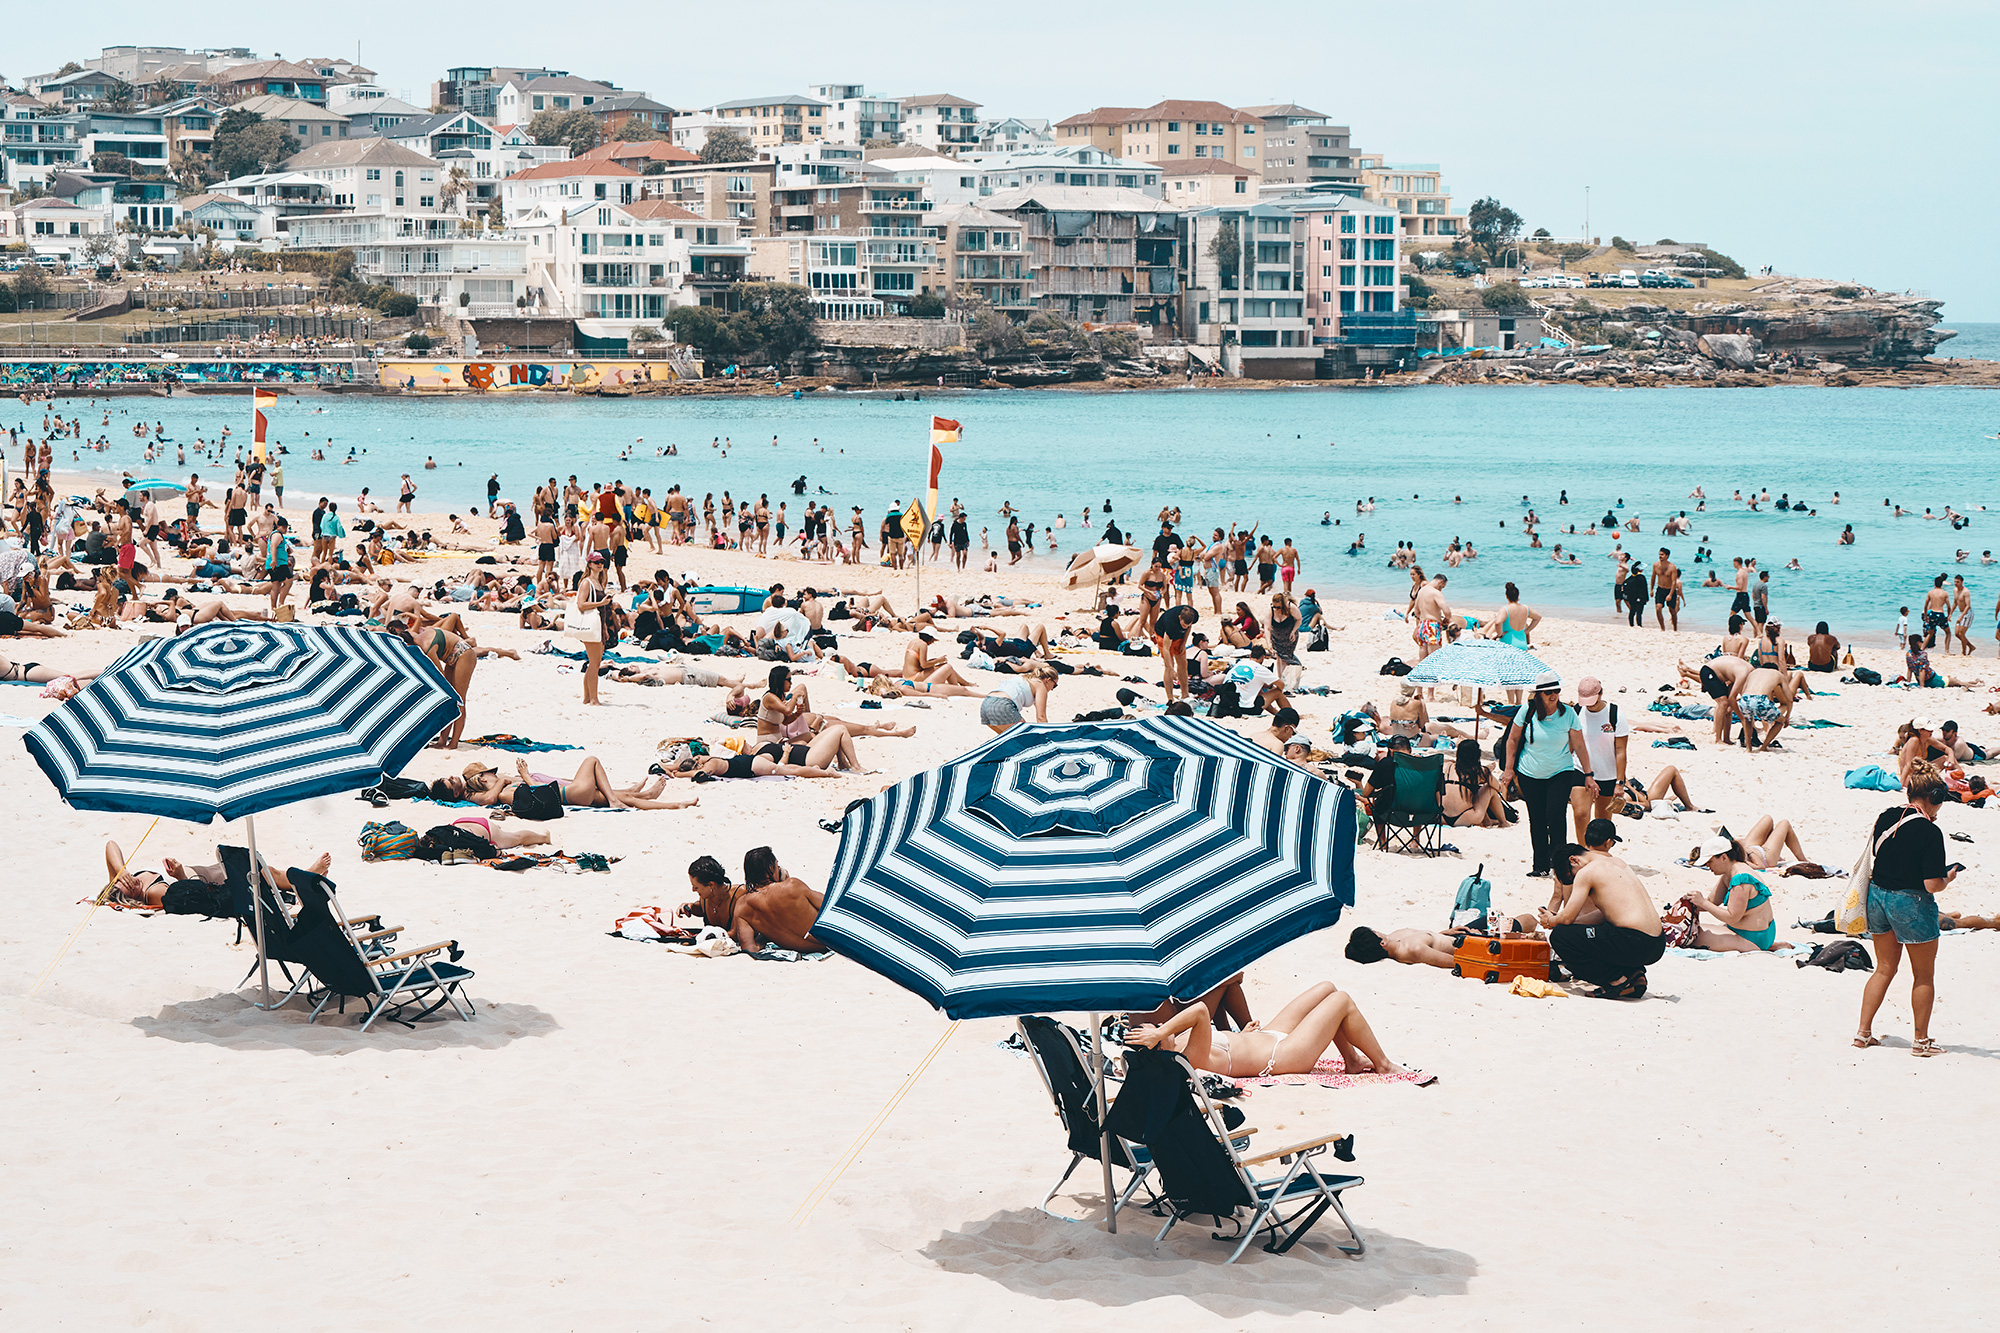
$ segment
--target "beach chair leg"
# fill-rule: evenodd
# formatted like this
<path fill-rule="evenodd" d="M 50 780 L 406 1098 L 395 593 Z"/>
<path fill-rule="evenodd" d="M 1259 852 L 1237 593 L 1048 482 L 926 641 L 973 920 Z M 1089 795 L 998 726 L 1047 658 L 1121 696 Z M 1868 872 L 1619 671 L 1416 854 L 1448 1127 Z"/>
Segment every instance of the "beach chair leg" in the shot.
<path fill-rule="evenodd" d="M 1344 1206 L 1338 1192 L 1329 1192 L 1328 1202 L 1347 1230 L 1354 1242 L 1352 1246 L 1336 1243 L 1336 1248 L 1345 1254 L 1357 1257 L 1365 1253 L 1365 1241 L 1360 1236 Z"/>
<path fill-rule="evenodd" d="M 1040 1203 L 1040 1210 L 1046 1213 L 1050 1211 L 1048 1205 L 1060 1191 L 1080 1162 L 1084 1160 L 1084 1155 L 1080 1153 L 1073 1153 L 1070 1163 L 1059 1179 Z"/>
<path fill-rule="evenodd" d="M 1180 1213 L 1170 1211 L 1165 1225 L 1155 1237 L 1155 1244 L 1161 1242 L 1181 1219 Z"/>
<path fill-rule="evenodd" d="M 1158 1200 L 1158 1196 L 1148 1183 L 1152 1167 L 1148 1165 L 1133 1170 L 1127 1186 L 1120 1194 L 1113 1211 L 1128 1206 L 1139 1189 L 1146 1188 L 1149 1198 L 1156 1207 Z"/>
<path fill-rule="evenodd" d="M 1274 1212 L 1271 1204 L 1260 1204 L 1256 1208 L 1249 1222 L 1245 1224 L 1241 1239 L 1226 1261 L 1224 1265 L 1235 1263 L 1265 1226 L 1266 1218 Z M 1218 1236 L 1217 1239 L 1226 1239 Z"/>
<path fill-rule="evenodd" d="M 1326 1211 L 1331 1201 L 1330 1197 L 1323 1197 L 1319 1202 L 1295 1217 L 1290 1223 L 1274 1222 L 1272 1239 L 1263 1247 L 1268 1253 L 1281 1254 L 1288 1252 L 1317 1222 Z"/>

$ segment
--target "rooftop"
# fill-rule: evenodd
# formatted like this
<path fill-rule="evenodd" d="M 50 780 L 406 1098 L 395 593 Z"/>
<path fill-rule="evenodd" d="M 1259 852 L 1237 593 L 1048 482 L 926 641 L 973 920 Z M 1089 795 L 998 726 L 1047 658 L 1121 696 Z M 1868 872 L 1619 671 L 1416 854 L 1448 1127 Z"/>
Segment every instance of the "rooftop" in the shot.
<path fill-rule="evenodd" d="M 259 94 L 244 99 L 232 109 L 254 113 L 266 120 L 346 123 L 347 117 L 339 113 L 329 111 L 317 104 L 270 94 Z"/>
<path fill-rule="evenodd" d="M 1255 168 L 1239 166 L 1217 159 L 1190 159 L 1177 159 L 1153 162 L 1147 165 L 1160 169 L 1164 175 L 1175 176 L 1212 175 L 1247 176 L 1259 174 Z"/>
<path fill-rule="evenodd" d="M 820 99 L 798 94 L 784 94 L 774 96 L 746 98 L 717 103 L 705 109 L 711 111 L 742 109 L 769 106 L 818 106 L 824 107 L 830 104 Z"/>
<path fill-rule="evenodd" d="M 572 160 L 546 163 L 517 172 L 506 178 L 513 181 L 585 177 L 636 177 L 642 173 L 615 161 L 602 158 L 584 158 Z"/>
<path fill-rule="evenodd" d="M 288 170 L 295 171 L 351 166 L 435 168 L 438 164 L 431 158 L 378 137 L 369 137 L 322 140 L 292 156 L 285 163 Z"/>
<path fill-rule="evenodd" d="M 998 191 L 982 200 L 980 205 L 990 211 L 1003 213 L 1034 205 L 1046 211 L 1074 211 L 1128 213 L 1174 213 L 1180 211 L 1176 206 L 1137 190 L 1117 187 L 1082 187 L 1035 185 Z"/>
<path fill-rule="evenodd" d="M 908 96 L 899 99 L 903 107 L 920 106 L 943 106 L 963 108 L 978 108 L 982 104 L 947 93 Z"/>

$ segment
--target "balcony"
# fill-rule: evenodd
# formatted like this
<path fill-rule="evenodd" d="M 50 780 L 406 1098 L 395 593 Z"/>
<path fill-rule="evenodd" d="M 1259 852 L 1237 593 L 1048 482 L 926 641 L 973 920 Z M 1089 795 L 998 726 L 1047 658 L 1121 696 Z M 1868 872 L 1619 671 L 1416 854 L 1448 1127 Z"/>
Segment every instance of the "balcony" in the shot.
<path fill-rule="evenodd" d="M 932 201 L 921 199 L 902 199 L 876 199 L 867 201 L 859 207 L 861 212 L 868 213 L 891 212 L 927 212 L 933 209 Z"/>
<path fill-rule="evenodd" d="M 747 259 L 754 253 L 752 246 L 746 242 L 737 243 L 695 244 L 689 246 L 690 256 L 714 259 L 738 258 Z"/>
<path fill-rule="evenodd" d="M 867 227 L 850 229 L 852 234 L 870 237 L 883 237 L 937 239 L 942 235 L 942 228 L 934 227 L 919 227 L 906 224 L 898 227 Z"/>

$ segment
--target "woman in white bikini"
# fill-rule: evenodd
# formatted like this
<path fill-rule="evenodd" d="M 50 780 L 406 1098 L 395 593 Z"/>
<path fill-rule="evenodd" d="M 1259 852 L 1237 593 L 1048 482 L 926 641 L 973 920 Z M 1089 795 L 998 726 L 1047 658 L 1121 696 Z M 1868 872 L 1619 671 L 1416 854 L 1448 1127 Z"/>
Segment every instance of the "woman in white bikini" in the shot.
<path fill-rule="evenodd" d="M 1367 1072 L 1394 1074 L 1410 1072 L 1387 1058 L 1352 996 L 1325 982 L 1315 984 L 1283 1008 L 1266 1027 L 1253 1022 L 1244 1031 L 1232 1033 L 1214 1029 L 1208 1009 L 1198 1001 L 1159 1026 L 1147 1025 L 1129 1029 L 1126 1040 L 1129 1045 L 1177 1050 L 1198 1069 L 1239 1078 L 1311 1073 L 1329 1044 L 1338 1046 L 1348 1074 Z"/>

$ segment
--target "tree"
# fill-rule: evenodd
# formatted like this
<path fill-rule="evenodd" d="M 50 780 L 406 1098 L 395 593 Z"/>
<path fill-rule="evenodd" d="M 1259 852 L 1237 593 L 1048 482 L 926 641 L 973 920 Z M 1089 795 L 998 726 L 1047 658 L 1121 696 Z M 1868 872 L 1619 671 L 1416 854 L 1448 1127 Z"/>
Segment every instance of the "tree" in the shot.
<path fill-rule="evenodd" d="M 267 171 L 282 162 L 293 150 L 292 136 L 286 134 L 282 125 L 268 121 L 256 113 L 232 108 L 218 118 L 212 139 L 211 160 L 224 179 Z"/>
<path fill-rule="evenodd" d="M 51 285 L 45 273 L 39 264 L 29 263 L 23 266 L 15 280 L 14 291 L 21 304 L 31 309 L 35 308 L 36 298 L 46 295 L 51 289 Z"/>
<path fill-rule="evenodd" d="M 1524 308 L 1530 304 L 1529 298 L 1517 282 L 1500 282 L 1486 288 L 1481 293 L 1482 304 L 1488 309 L 1503 310 Z"/>
<path fill-rule="evenodd" d="M 645 142 L 658 140 L 663 137 L 653 125 L 633 115 L 622 123 L 613 137 L 620 142 Z"/>
<path fill-rule="evenodd" d="M 728 313 L 712 306 L 683 306 L 670 311 L 666 321 L 677 342 L 692 347 L 708 357 L 725 358 L 735 354 L 737 346 Z"/>
<path fill-rule="evenodd" d="M 382 300 L 378 307 L 385 316 L 393 318 L 411 317 L 417 313 L 419 302 L 413 294 L 400 292 L 392 292 Z"/>
<path fill-rule="evenodd" d="M 1496 198 L 1488 197 L 1475 202 L 1468 211 L 1468 230 L 1472 244 L 1484 249 L 1490 262 L 1497 263 L 1500 253 L 1518 238 L 1523 222 L 1519 214 L 1502 204 Z"/>
<path fill-rule="evenodd" d="M 134 162 L 122 153 L 107 150 L 95 153 L 90 158 L 91 169 L 95 172 L 130 176 L 134 171 Z"/>
<path fill-rule="evenodd" d="M 489 202 L 486 211 L 487 226 L 494 231 L 504 230 L 506 224 L 504 207 L 500 196 L 496 193 Z"/>
<path fill-rule="evenodd" d="M 439 185 L 439 199 L 442 206 L 448 211 L 468 187 L 469 175 L 462 166 L 453 165 L 444 176 Z"/>
<path fill-rule="evenodd" d="M 4 281 L 0 281 L 0 313 L 8 314 L 17 313 L 18 305 L 13 287 Z"/>
<path fill-rule="evenodd" d="M 1613 250 L 1631 253 L 1637 251 L 1634 243 L 1621 236 L 1614 235 L 1609 245 Z"/>
<path fill-rule="evenodd" d="M 434 344 L 428 336 L 420 332 L 409 334 L 404 343 L 406 349 L 416 352 L 422 352 L 430 350 Z"/>
<path fill-rule="evenodd" d="M 208 183 L 209 165 L 197 154 L 185 146 L 175 148 L 170 164 L 170 172 L 184 192 L 192 194 L 200 191 Z"/>
<path fill-rule="evenodd" d="M 69 61 L 56 71 L 56 77 L 61 77 L 76 73 L 82 72 L 83 68 L 80 64 L 74 61 Z"/>
<path fill-rule="evenodd" d="M 909 303 L 907 312 L 910 316 L 918 318 L 942 318 L 945 313 L 945 304 L 942 298 L 935 293 L 925 292 L 913 297 Z"/>
<path fill-rule="evenodd" d="M 567 111 L 547 110 L 534 114 L 526 129 L 530 138 L 542 145 L 562 144 L 568 146 L 572 157 L 582 156 L 600 142 L 600 130 L 595 117 L 588 111 L 578 109 Z"/>
<path fill-rule="evenodd" d="M 1002 313 L 989 307 L 980 310 L 973 319 L 968 330 L 970 341 L 986 358 L 1018 351 L 1024 341 L 1020 329 Z"/>
<path fill-rule="evenodd" d="M 121 80 L 109 85 L 105 99 L 100 103 L 101 109 L 112 112 L 129 112 L 134 109 L 136 96 L 133 86 Z"/>
<path fill-rule="evenodd" d="M 89 237 L 84 247 L 85 256 L 95 263 L 102 263 L 113 255 L 119 246 L 118 238 L 114 234 L 100 232 Z"/>
<path fill-rule="evenodd" d="M 1209 256 L 1217 266 L 1219 286 L 1226 289 L 1234 287 L 1241 262 L 1241 243 L 1238 225 L 1234 222 L 1224 222 L 1216 229 L 1208 248 Z"/>
<path fill-rule="evenodd" d="M 698 157 L 702 163 L 731 163 L 753 160 L 754 152 L 750 143 L 743 135 L 728 129 L 711 129 L 707 133 Z"/>
<path fill-rule="evenodd" d="M 1546 228 L 1536 228 L 1530 237 L 1535 240 L 1545 240 L 1552 239 L 1552 233 Z"/>
<path fill-rule="evenodd" d="M 809 288 L 800 285 L 771 282 L 737 283 L 732 291 L 739 309 L 736 317 L 752 336 L 741 339 L 746 347 L 760 348 L 773 363 L 783 363 L 817 344 L 814 328 L 816 311 Z"/>
<path fill-rule="evenodd" d="M 163 74 L 147 86 L 147 100 L 149 105 L 162 105 L 178 100 L 181 95 L 180 83 L 169 76 Z"/>

